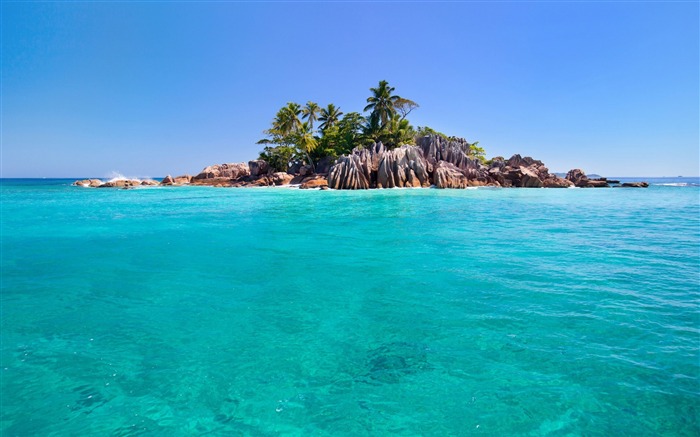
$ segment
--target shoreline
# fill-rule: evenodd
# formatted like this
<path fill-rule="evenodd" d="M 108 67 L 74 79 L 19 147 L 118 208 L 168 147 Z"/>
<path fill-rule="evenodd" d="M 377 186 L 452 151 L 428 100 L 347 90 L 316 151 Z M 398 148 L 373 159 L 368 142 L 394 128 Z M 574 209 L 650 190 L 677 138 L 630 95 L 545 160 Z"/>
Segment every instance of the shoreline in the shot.
<path fill-rule="evenodd" d="M 291 186 L 301 189 L 315 189 L 362 190 L 366 189 L 434 187 L 440 189 L 464 189 L 473 187 L 528 188 L 598 188 L 621 187 L 644 188 L 649 187 L 647 182 L 622 182 L 604 177 L 590 179 L 582 169 L 571 169 L 564 178 L 552 173 L 542 161 L 516 154 L 508 159 L 497 157 L 490 160 L 482 160 L 470 154 L 469 144 L 462 140 L 446 139 L 437 135 L 429 135 L 415 139 L 415 145 L 404 145 L 390 149 L 379 142 L 367 147 L 355 147 L 349 155 L 342 155 L 334 160 L 325 158 L 310 164 L 297 161 L 285 165 L 287 171 L 280 171 L 264 160 L 252 160 L 247 162 L 216 164 L 206 167 L 196 175 L 165 176 L 161 181 L 118 178 L 105 182 L 99 179 L 75 180 L 74 185 L 83 187 L 106 188 L 134 188 L 142 186 L 203 186 L 226 187 Z"/>

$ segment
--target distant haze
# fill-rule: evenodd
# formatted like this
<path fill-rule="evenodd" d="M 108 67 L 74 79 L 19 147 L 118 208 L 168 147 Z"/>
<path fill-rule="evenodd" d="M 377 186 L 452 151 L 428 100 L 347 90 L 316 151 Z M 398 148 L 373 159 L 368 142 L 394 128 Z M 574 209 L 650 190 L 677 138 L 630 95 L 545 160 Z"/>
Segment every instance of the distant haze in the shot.
<path fill-rule="evenodd" d="M 278 109 L 288 101 L 334 103 L 344 112 L 362 111 L 370 88 L 385 78 L 400 96 L 415 100 L 421 106 L 409 115 L 410 123 L 480 142 L 489 157 L 518 153 L 544 161 L 551 171 L 565 172 L 574 167 L 606 176 L 695 176 L 699 174 L 699 11 L 699 2 L 614 2 L 334 3 L 54 2 L 2 3 L 2 177 L 107 177 L 116 173 L 132 176 L 196 173 L 209 164 L 254 160 L 262 147 L 256 144 Z"/>

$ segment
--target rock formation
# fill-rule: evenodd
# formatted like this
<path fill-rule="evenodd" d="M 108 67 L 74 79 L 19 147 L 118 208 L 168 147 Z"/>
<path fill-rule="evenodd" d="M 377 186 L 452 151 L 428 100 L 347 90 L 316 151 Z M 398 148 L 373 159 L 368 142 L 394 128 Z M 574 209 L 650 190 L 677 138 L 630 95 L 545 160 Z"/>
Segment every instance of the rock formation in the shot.
<path fill-rule="evenodd" d="M 421 151 L 417 147 L 404 145 L 399 148 L 390 151 L 386 151 L 382 154 L 378 164 L 376 179 L 376 188 L 413 187 L 429 186 L 430 182 L 430 178 L 428 170 L 428 164 Z"/>
<path fill-rule="evenodd" d="M 219 164 L 206 167 L 197 175 L 192 179 L 195 180 L 210 179 L 219 178 L 236 179 L 250 175 L 250 169 L 248 164 L 244 163 L 225 163 L 223 164 Z"/>
<path fill-rule="evenodd" d="M 79 180 L 75 181 L 72 185 L 86 187 L 91 187 L 93 188 L 101 186 L 104 182 L 102 180 L 98 179 L 86 179 L 84 180 Z"/>
<path fill-rule="evenodd" d="M 115 188 L 113 187 L 122 188 L 130 188 L 142 185 L 140 180 L 120 179 L 115 180 L 111 180 L 102 184 L 97 188 Z"/>
<path fill-rule="evenodd" d="M 433 184 L 438 188 L 465 188 L 468 186 L 468 182 L 467 178 L 457 166 L 449 162 L 443 161 L 439 161 L 436 165 L 433 174 Z"/>
<path fill-rule="evenodd" d="M 368 153 L 362 153 L 365 151 L 355 149 L 351 155 L 347 156 L 341 156 L 330 170 L 328 177 L 328 183 L 330 188 L 337 189 L 348 189 L 352 190 L 361 189 L 370 189 L 370 169 L 368 165 L 367 158 Z"/>
<path fill-rule="evenodd" d="M 272 173 L 270 176 L 273 183 L 278 186 L 281 185 L 286 185 L 290 184 L 290 183 L 294 177 L 294 176 L 285 172 L 275 172 L 277 173 Z"/>
<path fill-rule="evenodd" d="M 195 176 L 184 175 L 175 177 L 168 175 L 162 180 L 161 185 L 183 185 L 187 184 L 226 187 L 298 185 L 302 188 L 360 189 L 406 187 L 462 188 L 481 186 L 536 188 L 609 187 L 611 183 L 619 183 L 604 178 L 590 179 L 581 169 L 573 169 L 563 178 L 550 173 L 547 167 L 541 161 L 515 154 L 507 160 L 501 157 L 492 158 L 487 164 L 472 156 L 470 144 L 465 139 L 443 137 L 438 135 L 430 135 L 416 139 L 416 145 L 406 145 L 390 150 L 380 142 L 364 147 L 355 147 L 350 154 L 339 157 L 333 164 L 328 156 L 319 161 L 315 167 L 297 161 L 290 164 L 286 172 L 274 172 L 265 160 L 252 160 L 247 163 L 227 163 L 208 166 Z M 76 180 L 74 185 L 88 187 L 118 187 L 129 188 L 141 185 L 155 185 L 156 181 L 116 180 L 104 183 L 96 179 Z M 646 182 L 622 184 L 623 187 L 647 187 Z"/>
<path fill-rule="evenodd" d="M 266 175 L 269 171 L 269 166 L 267 162 L 263 160 L 252 160 L 248 162 L 248 170 L 249 168 L 248 174 L 253 178 L 257 178 L 261 176 Z M 247 176 L 243 174 L 232 178 L 234 179 L 238 177 Z"/>
<path fill-rule="evenodd" d="M 300 189 L 324 188 L 328 188 L 328 183 L 327 179 L 320 176 L 312 177 L 306 180 L 301 184 Z"/>
<path fill-rule="evenodd" d="M 567 174 L 566 179 L 572 182 L 576 187 L 587 188 L 597 188 L 610 187 L 610 186 L 605 178 L 593 179 L 589 179 L 586 175 L 584 171 L 580 169 L 571 169 Z"/>
<path fill-rule="evenodd" d="M 330 170 L 328 178 L 330 188 L 339 189 L 357 189 L 429 186 L 431 184 L 441 188 L 464 188 L 468 186 L 492 186 L 537 188 L 542 187 L 571 187 L 572 183 L 549 173 L 547 168 L 542 162 L 529 157 L 515 155 L 506 161 L 502 158 L 496 158 L 487 166 L 469 155 L 469 143 L 460 139 L 448 139 L 435 135 L 418 138 L 416 146 L 402 146 L 393 150 L 388 150 L 380 143 L 361 149 L 355 148 L 349 156 L 341 156 Z"/>

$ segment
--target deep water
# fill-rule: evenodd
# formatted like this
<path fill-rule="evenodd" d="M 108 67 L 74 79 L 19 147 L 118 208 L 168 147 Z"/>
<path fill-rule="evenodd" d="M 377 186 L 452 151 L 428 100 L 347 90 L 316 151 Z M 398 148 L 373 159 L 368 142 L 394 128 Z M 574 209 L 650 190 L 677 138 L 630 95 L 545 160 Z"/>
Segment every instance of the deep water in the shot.
<path fill-rule="evenodd" d="M 692 436 L 700 434 L 700 189 L 696 180 L 672 180 L 643 189 L 414 189 L 347 192 L 275 188 L 225 189 L 185 187 L 126 190 L 76 188 L 63 180 L 3 180 L 1 187 L 1 436 L 129 435 L 353 435 L 500 436 L 511 435 Z"/>

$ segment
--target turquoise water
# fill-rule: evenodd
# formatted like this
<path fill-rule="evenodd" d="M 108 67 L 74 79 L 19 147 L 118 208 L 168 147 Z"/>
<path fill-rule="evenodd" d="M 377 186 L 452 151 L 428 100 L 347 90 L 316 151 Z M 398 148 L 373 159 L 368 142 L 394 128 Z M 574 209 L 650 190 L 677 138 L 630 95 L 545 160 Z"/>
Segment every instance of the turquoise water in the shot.
<path fill-rule="evenodd" d="M 273 189 L 158 188 L 133 190 L 85 189 L 68 186 L 68 181 L 2 181 L 1 436 L 118 435 L 425 435 L 429 436 L 578 435 L 697 435 L 700 431 L 700 187 L 655 185 L 647 189 L 568 189 L 385 190 L 350 192 Z"/>

